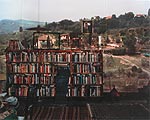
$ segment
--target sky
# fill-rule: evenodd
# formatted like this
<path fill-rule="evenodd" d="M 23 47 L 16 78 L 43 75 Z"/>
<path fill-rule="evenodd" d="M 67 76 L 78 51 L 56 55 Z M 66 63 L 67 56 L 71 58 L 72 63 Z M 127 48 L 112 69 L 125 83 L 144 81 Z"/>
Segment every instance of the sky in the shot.
<path fill-rule="evenodd" d="M 0 20 L 5 19 L 12 19 L 14 20 L 19 19 L 23 19 L 36 21 L 49 22 L 55 22 L 60 21 L 66 19 L 77 21 L 80 19 L 87 18 L 91 19 L 90 18 L 95 16 L 99 16 L 102 18 L 114 14 L 117 16 L 124 14 L 128 12 L 132 12 L 135 14 L 148 14 L 148 10 L 150 7 L 150 0 L 0 0 Z"/>

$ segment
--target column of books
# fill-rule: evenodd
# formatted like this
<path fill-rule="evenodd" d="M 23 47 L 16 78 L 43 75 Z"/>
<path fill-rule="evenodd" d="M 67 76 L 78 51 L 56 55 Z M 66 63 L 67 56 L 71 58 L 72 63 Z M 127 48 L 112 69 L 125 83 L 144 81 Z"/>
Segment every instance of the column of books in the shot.
<path fill-rule="evenodd" d="M 101 90 L 100 88 L 103 83 L 102 74 L 103 69 L 102 66 L 102 52 L 98 50 L 90 51 L 92 50 L 83 50 L 81 51 L 76 51 L 72 52 L 72 64 L 73 68 L 71 77 L 72 79 L 72 87 L 69 87 L 68 97 L 69 96 L 100 96 L 101 94 Z"/>
<path fill-rule="evenodd" d="M 29 86 L 32 85 L 36 87 L 36 95 L 39 96 L 55 96 L 55 79 L 57 66 L 55 66 L 55 64 L 62 63 L 70 63 L 70 52 L 66 51 L 64 52 L 57 50 L 20 50 L 16 49 L 18 50 L 8 50 L 6 54 L 7 70 L 7 78 L 9 86 L 9 94 L 11 94 L 12 86 L 14 90 L 16 96 L 27 96 Z"/>

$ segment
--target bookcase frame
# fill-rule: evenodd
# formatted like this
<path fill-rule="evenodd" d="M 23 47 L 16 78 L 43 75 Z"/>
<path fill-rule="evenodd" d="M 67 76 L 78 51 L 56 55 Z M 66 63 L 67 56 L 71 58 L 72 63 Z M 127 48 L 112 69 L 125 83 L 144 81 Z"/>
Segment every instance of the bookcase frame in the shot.
<path fill-rule="evenodd" d="M 10 49 L 7 49 L 6 54 L 7 87 L 8 95 L 10 95 L 14 94 L 15 96 L 22 97 L 27 97 L 29 87 L 32 86 L 36 87 L 36 96 L 41 98 L 50 97 L 55 97 L 56 93 L 56 81 L 55 83 L 56 72 L 58 64 L 67 64 L 70 68 L 70 74 L 68 86 L 68 92 L 65 97 L 97 97 L 102 96 L 103 92 L 103 57 L 102 50 L 89 50 L 73 49 L 63 50 L 57 49 L 59 50 L 49 49 L 25 49 L 23 50 L 19 49 L 18 44 L 17 46 L 17 41 L 10 41 L 10 45 L 15 45 L 13 46 L 9 46 Z M 11 42 L 15 42 L 16 43 L 11 43 Z"/>

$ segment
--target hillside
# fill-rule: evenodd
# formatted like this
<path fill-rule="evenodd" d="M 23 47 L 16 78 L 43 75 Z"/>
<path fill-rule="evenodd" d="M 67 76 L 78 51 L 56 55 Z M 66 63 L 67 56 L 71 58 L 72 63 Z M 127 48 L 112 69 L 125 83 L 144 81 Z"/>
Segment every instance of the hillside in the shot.
<path fill-rule="evenodd" d="M 15 20 L 3 19 L 5 20 L 1 20 L 0 23 L 0 34 L 5 34 L 14 32 L 18 31 L 20 26 L 24 27 L 22 28 L 24 29 L 37 26 L 39 24 L 43 26 L 44 24 L 44 22 L 31 21 L 27 20 Z"/>
<path fill-rule="evenodd" d="M 118 17 L 114 14 L 108 17 L 104 17 L 102 18 L 99 16 L 89 18 L 88 20 L 92 20 L 93 22 L 93 28 L 94 33 L 103 34 L 111 30 L 118 29 L 133 28 L 144 27 L 148 27 L 150 24 L 150 16 L 145 15 L 141 14 L 140 15 L 136 15 L 132 12 L 128 12 L 128 13 L 123 14 L 119 16 Z M 46 27 L 52 31 L 58 31 L 72 32 L 77 33 L 81 31 L 81 23 L 79 22 L 82 20 L 82 19 L 80 19 L 80 21 L 79 21 L 75 21 L 64 19 L 64 20 L 57 22 L 53 22 L 46 25 Z M 83 20 L 86 20 L 86 18 L 84 18 Z"/>

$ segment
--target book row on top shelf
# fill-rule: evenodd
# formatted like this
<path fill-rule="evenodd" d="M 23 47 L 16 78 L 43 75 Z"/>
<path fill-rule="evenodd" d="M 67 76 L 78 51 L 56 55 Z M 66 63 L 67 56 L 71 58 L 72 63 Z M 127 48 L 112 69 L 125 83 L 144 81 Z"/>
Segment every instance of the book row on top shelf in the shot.
<path fill-rule="evenodd" d="M 20 50 L 18 51 L 7 51 L 6 58 L 7 62 L 72 62 L 83 62 L 81 63 L 90 62 L 100 62 L 102 59 L 102 55 L 100 50 L 90 50 L 92 51 L 86 50 L 76 50 L 78 51 L 72 50 L 49 50 L 47 51 L 43 50 L 39 51 L 35 50 L 28 51 L 24 50 Z"/>

